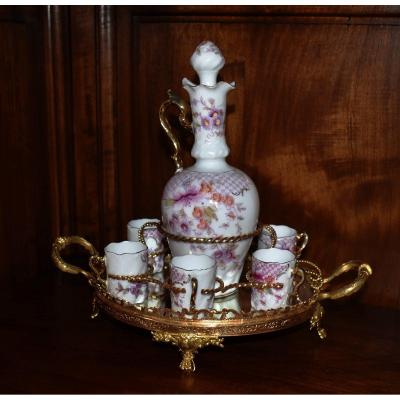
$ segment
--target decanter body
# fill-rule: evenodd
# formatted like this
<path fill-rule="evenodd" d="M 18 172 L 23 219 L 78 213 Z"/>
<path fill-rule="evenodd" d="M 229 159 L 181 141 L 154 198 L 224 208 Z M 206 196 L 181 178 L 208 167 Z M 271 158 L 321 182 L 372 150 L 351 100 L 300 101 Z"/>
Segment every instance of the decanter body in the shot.
<path fill-rule="evenodd" d="M 192 65 L 200 77 L 200 85 L 195 85 L 184 77 L 182 84 L 189 94 L 192 113 L 192 129 L 195 136 L 195 141 L 191 154 L 197 160 L 190 168 L 182 169 L 176 155 L 177 171 L 165 187 L 162 198 L 162 225 L 167 234 L 170 249 L 173 256 L 189 254 L 206 254 L 214 258 L 217 264 L 217 276 L 223 280 L 225 286 L 239 282 L 246 256 L 252 241 L 252 236 L 241 240 L 242 236 L 256 232 L 259 212 L 259 199 L 257 190 L 251 179 L 243 172 L 227 164 L 225 159 L 230 152 L 225 140 L 226 94 L 235 87 L 235 83 L 216 82 L 218 72 L 224 64 L 224 59 L 218 48 L 212 42 L 203 42 L 196 49 L 191 59 Z M 196 239 L 203 238 L 214 239 L 223 237 L 237 238 L 229 243 L 202 243 Z M 222 293 L 226 295 L 232 293 L 233 289 Z"/>

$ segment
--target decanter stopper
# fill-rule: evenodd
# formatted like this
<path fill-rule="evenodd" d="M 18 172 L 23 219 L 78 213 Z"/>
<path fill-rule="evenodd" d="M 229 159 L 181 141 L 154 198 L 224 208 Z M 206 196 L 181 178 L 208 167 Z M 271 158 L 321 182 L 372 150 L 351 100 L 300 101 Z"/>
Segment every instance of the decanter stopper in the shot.
<path fill-rule="evenodd" d="M 218 73 L 225 63 L 225 60 L 221 52 L 217 46 L 210 41 L 205 41 L 200 43 L 193 54 L 191 58 L 191 64 L 193 68 L 197 73 L 199 77 L 201 85 L 210 86 L 215 86 L 217 81 L 217 77 Z"/>

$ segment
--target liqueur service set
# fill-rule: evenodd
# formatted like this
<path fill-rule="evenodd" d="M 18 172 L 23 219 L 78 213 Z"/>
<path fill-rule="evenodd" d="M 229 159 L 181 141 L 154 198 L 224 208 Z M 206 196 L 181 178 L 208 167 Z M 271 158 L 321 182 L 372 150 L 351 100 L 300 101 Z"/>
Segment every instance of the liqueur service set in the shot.
<path fill-rule="evenodd" d="M 299 258 L 308 241 L 307 234 L 283 225 L 263 225 L 258 221 L 260 200 L 255 184 L 245 173 L 229 165 L 226 161 L 229 151 L 225 138 L 226 98 L 229 91 L 235 89 L 235 83 L 217 82 L 217 75 L 226 62 L 218 47 L 210 41 L 199 44 L 190 61 L 199 78 L 199 85 L 184 78 L 182 83 L 190 98 L 190 107 L 170 90 L 168 99 L 160 106 L 160 121 L 171 142 L 176 171 L 165 186 L 161 201 L 161 219 L 146 218 L 129 221 L 127 228 L 127 241 L 107 244 L 102 257 L 90 242 L 79 236 L 58 237 L 53 245 L 52 258 L 58 268 L 65 272 L 84 275 L 93 289 L 93 319 L 102 311 L 116 319 L 151 331 L 154 340 L 171 343 L 179 347 L 183 355 L 180 368 L 186 371 L 195 371 L 194 356 L 199 348 L 209 345 L 223 346 L 223 337 L 246 335 L 280 330 L 310 320 L 310 328 L 315 328 L 322 339 L 327 335 L 321 324 L 323 309 L 319 301 L 329 298 L 335 299 L 349 295 L 359 290 L 372 273 L 371 267 L 362 261 L 349 261 L 342 264 L 328 278 L 323 278 L 321 271 L 315 263 Z M 183 169 L 180 144 L 167 118 L 170 106 L 178 107 L 180 124 L 186 129 L 192 130 L 195 138 L 191 154 L 196 161 L 192 166 Z M 62 257 L 62 251 L 72 244 L 82 245 L 91 255 L 88 270 L 67 263 Z M 356 278 L 344 286 L 329 290 L 328 285 L 335 277 L 351 270 L 358 272 Z"/>

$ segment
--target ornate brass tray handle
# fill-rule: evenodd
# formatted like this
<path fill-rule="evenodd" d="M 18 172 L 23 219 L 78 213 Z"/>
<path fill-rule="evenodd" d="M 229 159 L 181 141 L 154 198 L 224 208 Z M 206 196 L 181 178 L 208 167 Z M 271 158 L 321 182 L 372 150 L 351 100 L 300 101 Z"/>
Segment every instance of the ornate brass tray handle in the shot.
<path fill-rule="evenodd" d="M 237 284 L 243 307 L 239 310 L 226 308 L 207 310 L 185 309 L 181 312 L 172 312 L 170 308 L 162 307 L 158 308 L 132 304 L 114 297 L 107 291 L 104 260 L 91 243 L 79 236 L 57 237 L 52 248 L 52 258 L 57 268 L 64 272 L 84 275 L 94 290 L 92 319 L 96 317 L 101 309 L 114 318 L 128 324 L 151 331 L 154 340 L 178 346 L 183 355 L 180 366 L 182 370 L 191 372 L 195 370 L 194 356 L 200 348 L 211 345 L 223 347 L 223 337 L 257 334 L 281 330 L 310 320 L 310 329 L 315 329 L 321 339 L 325 339 L 327 334 L 320 324 L 325 311 L 319 302 L 326 299 L 337 299 L 354 294 L 362 288 L 372 272 L 371 265 L 358 261 L 349 261 L 342 264 L 328 278 L 323 278 L 320 268 L 310 261 L 298 260 L 297 264 L 303 278 L 296 285 L 296 290 L 290 305 L 284 308 L 261 311 L 251 310 L 246 299 L 249 289 L 253 287 L 265 288 L 267 284 L 255 283 L 248 274 L 244 274 L 247 279 Z M 91 270 L 86 270 L 68 263 L 63 259 L 61 253 L 72 244 L 80 245 L 90 254 L 89 265 Z M 338 288 L 330 289 L 330 283 L 337 277 L 352 270 L 357 270 L 357 277 L 351 282 Z M 149 275 L 129 277 L 130 281 L 150 282 L 162 285 L 169 290 L 173 290 L 168 281 L 163 283 L 154 279 Z M 217 290 L 223 291 L 229 288 L 222 285 Z"/>
<path fill-rule="evenodd" d="M 322 280 L 323 286 L 321 292 L 319 293 L 318 300 L 331 299 L 335 300 L 344 297 L 349 296 L 359 291 L 369 277 L 372 273 L 372 269 L 370 265 L 359 261 L 349 261 L 341 265 L 328 277 Z M 357 269 L 358 273 L 356 279 L 352 282 L 342 287 L 329 291 L 324 291 L 329 283 L 335 278 L 353 269 Z M 318 302 L 310 321 L 311 326 L 310 329 L 316 329 L 320 338 L 325 340 L 327 334 L 325 329 L 321 328 L 320 323 L 324 313 L 324 309 Z"/>

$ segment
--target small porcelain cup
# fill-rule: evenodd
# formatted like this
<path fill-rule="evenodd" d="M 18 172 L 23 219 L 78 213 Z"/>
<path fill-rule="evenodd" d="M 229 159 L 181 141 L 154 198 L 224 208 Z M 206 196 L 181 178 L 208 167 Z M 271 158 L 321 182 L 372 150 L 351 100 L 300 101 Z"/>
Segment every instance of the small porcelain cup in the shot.
<path fill-rule="evenodd" d="M 171 263 L 170 278 L 172 286 L 171 293 L 171 307 L 172 311 L 182 311 L 182 309 L 209 309 L 213 307 L 214 293 L 206 294 L 202 293 L 203 290 L 213 290 L 216 278 L 216 264 L 214 259 L 206 255 L 186 255 L 182 256 L 177 256 L 172 258 Z M 185 289 L 184 293 L 174 291 L 174 288 L 179 289 Z"/>
<path fill-rule="evenodd" d="M 266 249 L 274 247 L 278 249 L 287 250 L 299 257 L 301 253 L 306 246 L 308 242 L 308 236 L 305 232 L 299 233 L 294 229 L 290 227 L 283 225 L 265 225 L 260 234 L 258 242 L 258 249 Z M 276 241 L 274 246 L 274 240 Z"/>
<path fill-rule="evenodd" d="M 278 283 L 282 285 L 281 289 L 274 288 L 260 289 L 252 288 L 251 301 L 252 310 L 264 310 L 280 308 L 288 305 L 289 296 L 292 291 L 294 270 L 296 265 L 296 258 L 291 251 L 274 248 L 269 249 L 261 249 L 254 252 L 252 256 L 252 264 L 251 268 L 252 274 L 252 279 L 257 282 L 264 283 Z"/>
<path fill-rule="evenodd" d="M 163 245 L 164 236 L 158 228 L 161 220 L 155 219 L 144 218 L 129 221 L 127 225 L 127 236 L 129 241 L 145 243 L 149 251 L 149 264 L 153 269 L 154 274 L 163 271 L 164 261 L 164 243 Z"/>
<path fill-rule="evenodd" d="M 117 243 L 111 243 L 105 247 L 105 263 L 107 274 L 107 288 L 109 293 L 115 297 L 133 304 L 143 303 L 147 298 L 147 284 L 138 282 L 129 282 L 126 278 L 147 273 L 147 246 L 139 242 L 124 241 Z"/>

